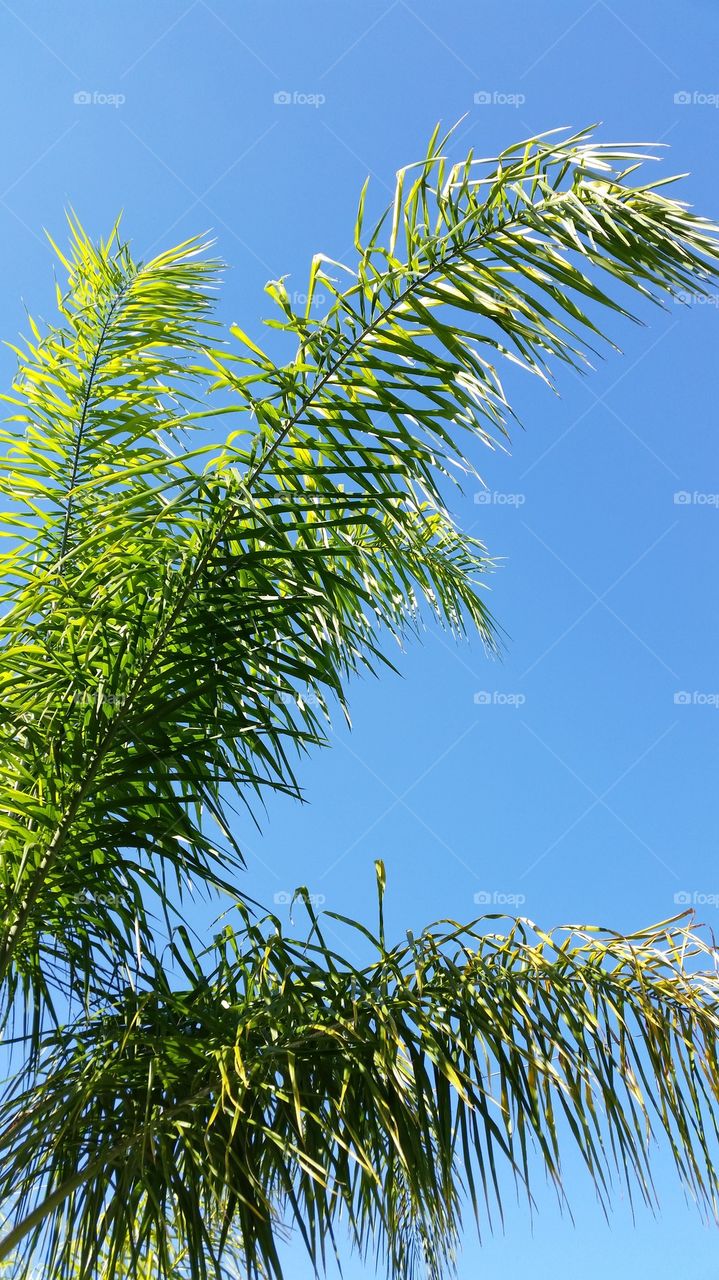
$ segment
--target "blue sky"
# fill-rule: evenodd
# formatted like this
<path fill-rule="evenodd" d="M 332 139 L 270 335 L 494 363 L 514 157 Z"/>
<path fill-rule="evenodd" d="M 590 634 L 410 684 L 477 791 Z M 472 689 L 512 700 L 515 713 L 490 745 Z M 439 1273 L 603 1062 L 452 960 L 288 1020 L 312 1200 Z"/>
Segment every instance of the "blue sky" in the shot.
<path fill-rule="evenodd" d="M 472 918 L 478 893 L 500 907 L 508 899 L 543 926 L 586 920 L 629 931 L 675 914 L 677 894 L 696 902 L 699 918 L 719 926 L 716 801 L 719 677 L 716 667 L 719 474 L 715 425 L 719 307 L 709 303 L 647 313 L 648 328 L 618 327 L 623 356 L 610 355 L 588 380 L 562 373 L 559 399 L 524 377 L 506 383 L 526 429 L 515 433 L 512 452 L 477 455 L 490 500 L 460 502 L 457 514 L 503 561 L 492 580 L 491 606 L 508 634 L 503 660 L 489 663 L 477 641 L 460 647 L 432 629 L 398 658 L 402 676 L 356 682 L 352 698 L 353 732 L 337 726 L 335 745 L 302 766 L 308 804 L 271 803 L 262 835 L 247 831 L 247 891 L 264 902 L 304 881 L 332 909 L 370 918 L 374 906 L 373 858 L 384 857 L 388 873 L 388 922 L 398 936 L 437 917 Z M 270 308 L 261 291 L 267 278 L 290 273 L 290 288 L 302 291 L 312 253 L 347 254 L 358 192 L 368 172 L 380 203 L 397 167 L 418 157 L 436 120 L 460 123 L 455 147 L 489 155 L 518 138 L 557 126 L 601 122 L 601 138 L 668 142 L 667 171 L 691 171 L 685 194 L 706 213 L 718 216 L 719 12 L 711 0 L 643 0 L 501 5 L 459 0 L 231 3 L 227 0 L 109 4 L 0 1 L 0 116 L 3 120 L 0 225 L 2 335 L 11 340 L 23 326 L 25 306 L 40 317 L 52 307 L 52 259 L 41 228 L 63 237 L 63 210 L 71 204 L 94 233 L 106 232 L 120 208 L 139 257 L 200 230 L 213 229 L 229 269 L 220 314 L 252 331 Z M 638 1210 L 636 1224 L 620 1199 L 608 1226 L 571 1158 L 567 1163 L 574 1225 L 539 1188 L 535 1221 L 510 1201 L 505 1234 L 478 1245 L 469 1230 L 460 1277 L 510 1264 L 541 1279 L 575 1263 L 587 1279 L 615 1274 L 718 1276 L 719 1235 L 684 1204 L 665 1159 L 656 1156 L 662 1218 Z M 287 1249 L 292 1280 L 311 1275 L 298 1244 Z M 373 1276 L 372 1267 L 347 1259 L 347 1277 Z M 6 381 L 12 358 L 1 356 Z"/>

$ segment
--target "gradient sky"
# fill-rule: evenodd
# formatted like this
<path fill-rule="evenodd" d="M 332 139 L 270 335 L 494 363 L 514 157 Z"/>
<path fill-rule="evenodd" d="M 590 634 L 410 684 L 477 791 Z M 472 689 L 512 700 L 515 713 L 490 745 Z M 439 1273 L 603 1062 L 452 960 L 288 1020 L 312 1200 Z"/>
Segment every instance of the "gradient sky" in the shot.
<path fill-rule="evenodd" d="M 670 917 L 688 900 L 708 925 L 719 925 L 716 804 L 719 680 L 716 664 L 719 471 L 715 430 L 719 309 L 712 301 L 689 309 L 675 305 L 646 313 L 647 329 L 621 324 L 614 334 L 623 347 L 586 380 L 561 373 L 559 398 L 521 375 L 506 382 L 526 429 L 515 433 L 512 452 L 476 455 L 491 499 L 478 504 L 470 490 L 457 513 L 503 562 L 492 578 L 491 606 L 507 632 L 504 658 L 490 663 L 477 642 L 459 646 L 434 629 L 396 658 L 402 675 L 357 681 L 352 694 L 353 732 L 336 726 L 336 744 L 302 765 L 308 806 L 273 801 L 260 836 L 245 828 L 249 866 L 241 887 L 263 902 L 304 882 L 333 909 L 370 920 L 374 904 L 373 858 L 384 857 L 388 874 L 388 922 L 397 937 L 437 917 L 472 918 L 477 894 L 507 900 L 544 926 L 586 920 L 628 930 Z M 53 263 L 41 228 L 62 239 L 64 209 L 72 205 L 93 233 L 106 232 L 120 208 L 138 255 L 210 228 L 229 267 L 220 314 L 254 333 L 270 306 L 262 291 L 267 278 L 290 273 L 289 288 L 302 292 L 312 253 L 348 254 L 359 187 L 370 172 L 376 202 L 384 201 L 396 167 L 419 157 L 435 121 L 457 122 L 456 149 L 490 155 L 513 140 L 557 126 L 598 122 L 604 140 L 655 140 L 670 144 L 665 170 L 690 171 L 686 196 L 711 216 L 719 215 L 719 11 L 713 0 L 642 0 L 500 5 L 471 0 L 231 3 L 227 1 L 94 3 L 0 0 L 2 159 L 0 190 L 1 332 L 11 341 L 24 325 L 24 309 L 51 314 Z M 459 1272 L 463 1280 L 504 1267 L 543 1280 L 570 1265 L 587 1280 L 614 1275 L 719 1277 L 719 1233 L 684 1204 L 665 1158 L 656 1155 L 661 1217 L 618 1203 L 608 1225 L 572 1157 L 566 1162 L 574 1223 L 538 1188 L 535 1221 L 509 1198 L 505 1233 L 478 1244 L 470 1229 Z M 288 1245 L 288 1275 L 303 1280 L 311 1274 L 299 1243 Z M 374 1276 L 373 1266 L 347 1258 L 347 1280 Z M 0 355 L 5 383 L 13 360 Z"/>

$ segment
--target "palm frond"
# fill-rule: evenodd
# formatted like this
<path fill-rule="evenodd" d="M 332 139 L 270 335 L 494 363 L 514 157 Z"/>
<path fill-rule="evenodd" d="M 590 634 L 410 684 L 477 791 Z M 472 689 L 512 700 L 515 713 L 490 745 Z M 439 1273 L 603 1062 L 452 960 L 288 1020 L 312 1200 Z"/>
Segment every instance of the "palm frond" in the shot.
<path fill-rule="evenodd" d="M 152 952 L 147 892 L 167 911 L 188 880 L 215 887 L 234 877 L 243 857 L 232 841 L 227 796 L 252 804 L 268 788 L 298 794 L 295 753 L 322 740 L 323 709 L 333 697 L 343 705 L 352 672 L 385 661 L 386 637 L 420 624 L 423 607 L 457 631 L 468 625 L 492 642 L 494 632 L 481 589 L 488 562 L 483 547 L 455 526 L 449 508 L 449 482 L 475 467 L 474 446 L 503 441 L 511 415 L 497 366 L 509 358 L 545 378 L 557 362 L 581 366 L 599 337 L 601 311 L 625 313 L 629 294 L 655 298 L 707 287 L 719 262 L 715 227 L 666 194 L 666 183 L 639 183 L 636 168 L 652 155 L 646 148 L 603 145 L 582 134 L 531 138 L 491 161 L 450 164 L 436 136 L 421 164 L 400 172 L 394 203 L 379 224 L 365 233 L 363 202 L 356 231 L 357 260 L 342 285 L 332 275 L 345 269 L 315 258 L 304 313 L 297 313 L 282 282 L 273 283 L 276 338 L 292 345 L 289 360 L 277 360 L 237 329 L 237 349 L 209 352 L 205 327 L 211 270 L 185 245 L 144 268 L 133 267 L 125 250 L 94 249 L 79 228 L 60 328 L 33 342 L 14 393 L 23 436 L 13 438 L 5 468 L 18 538 L 3 563 L 5 602 L 0 634 L 2 894 L 5 931 L 0 947 L 0 974 L 38 1000 L 50 998 L 44 976 L 52 962 L 90 984 L 100 947 L 132 966 L 133 937 Z M 154 431 L 227 414 L 233 428 L 226 442 L 160 457 Z M 319 284 L 333 301 L 319 321 L 309 314 Z M 183 406 L 156 408 L 155 378 Z M 182 398 L 213 389 L 209 407 Z"/>
<path fill-rule="evenodd" d="M 369 958 L 359 965 L 328 946 L 312 910 L 310 937 L 286 939 L 276 918 L 219 934 L 211 951 L 199 959 L 178 943 L 174 959 L 189 975 L 184 990 L 167 979 L 90 1020 L 49 1036 L 44 1078 L 0 1108 L 0 1191 L 14 1202 L 16 1222 L 1 1249 L 28 1265 L 38 1258 L 55 1279 L 102 1276 L 98 1254 L 125 1260 L 129 1270 L 109 1274 L 141 1278 L 133 1263 L 153 1246 L 158 1280 L 172 1276 L 172 1250 L 183 1248 L 190 1280 L 215 1274 L 222 1261 L 207 1230 L 213 1220 L 232 1230 L 248 1276 L 283 1276 L 276 1243 L 283 1228 L 293 1225 L 320 1270 L 337 1232 L 348 1233 L 363 1257 L 374 1251 L 391 1276 L 408 1280 L 419 1266 L 434 1278 L 449 1270 L 465 1205 L 485 1228 L 500 1214 L 507 1175 L 527 1190 L 542 1169 L 562 1194 L 562 1153 L 575 1146 L 603 1203 L 617 1182 L 651 1202 L 653 1144 L 659 1138 L 671 1151 L 680 1177 L 695 1198 L 715 1212 L 719 1178 L 716 1165 L 719 1005 L 714 949 L 678 920 L 628 938 L 584 927 L 544 934 L 529 923 L 488 917 L 467 927 L 443 921 L 395 948 L 349 920 Z"/>
<path fill-rule="evenodd" d="M 123 662 L 137 659 L 157 617 L 168 576 L 178 568 L 178 550 L 197 518 L 198 460 L 209 446 L 188 447 L 187 434 L 197 420 L 199 385 L 188 359 L 211 333 L 210 312 L 217 265 L 202 257 L 208 245 L 193 239 L 145 264 L 135 264 L 117 226 L 97 247 L 72 217 L 69 256 L 57 251 L 67 275 L 67 290 L 56 289 L 61 323 L 43 333 L 31 319 L 32 339 L 18 353 L 18 369 L 12 393 L 2 398 L 11 405 L 10 428 L 0 433 L 6 451 L 0 460 L 0 484 L 9 507 L 3 514 L 3 552 L 0 558 L 0 808 L 2 918 L 6 929 L 0 966 L 12 992 L 17 982 L 48 994 L 45 978 L 59 955 L 86 978 L 101 961 L 91 944 L 97 937 L 121 961 L 137 928 L 149 939 L 137 882 L 123 875 L 124 850 L 147 847 L 141 819 L 146 787 L 142 778 L 124 792 L 124 822 L 119 821 L 116 795 L 104 809 L 106 847 L 113 848 L 112 883 L 103 878 L 107 860 L 96 823 L 100 820 L 72 800 L 123 689 Z M 52 873 L 50 851 L 70 809 L 74 848 L 59 876 Z M 168 806 L 167 827 L 178 819 L 178 805 L 165 794 L 156 804 Z M 35 913 L 36 926 L 27 933 L 26 922 Z M 145 881 L 160 883 L 149 868 Z"/>

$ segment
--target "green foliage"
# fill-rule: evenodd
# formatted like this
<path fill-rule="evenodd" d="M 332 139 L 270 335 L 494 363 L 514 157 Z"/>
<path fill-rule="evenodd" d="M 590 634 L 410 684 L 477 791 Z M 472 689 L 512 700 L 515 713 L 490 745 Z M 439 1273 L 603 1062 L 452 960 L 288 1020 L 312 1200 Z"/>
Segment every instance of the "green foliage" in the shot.
<path fill-rule="evenodd" d="M 478 445 L 502 445 L 512 416 L 499 373 L 508 360 L 549 381 L 557 363 L 583 368 L 597 345 L 604 311 L 627 316 L 631 294 L 650 299 L 706 290 L 718 271 L 717 229 L 638 174 L 647 149 L 598 145 L 586 134 L 529 139 L 493 161 L 445 160 L 446 139 L 432 138 L 426 159 L 400 172 L 393 206 L 367 231 L 362 194 L 351 267 L 314 258 L 303 312 L 297 311 L 282 280 L 271 283 L 274 357 L 238 328 L 222 346 L 210 315 L 218 268 L 196 240 L 137 264 L 117 229 L 96 247 L 73 218 L 57 325 L 33 332 L 19 356 L 0 471 L 5 504 L 0 583 L 0 999 L 26 1035 L 27 1064 L 5 1095 L 0 1180 L 13 1222 L 3 1253 L 43 1258 L 61 1280 L 74 1275 L 143 1278 L 149 1256 L 158 1278 L 177 1274 L 176 1249 L 193 1280 L 211 1271 L 226 1228 L 238 1231 L 249 1274 L 279 1273 L 274 1244 L 281 1211 L 297 1222 L 318 1265 L 340 1209 L 361 1250 L 379 1241 L 392 1275 L 406 1275 L 421 1255 L 434 1275 L 457 1234 L 462 1184 L 478 1209 L 478 1188 L 502 1202 L 494 1171 L 503 1158 L 524 1182 L 531 1138 L 552 1179 L 559 1180 L 558 1136 L 572 1136 L 602 1194 L 609 1190 L 601 1136 L 609 1139 L 624 1174 L 648 1192 L 644 1111 L 666 1133 L 685 1181 L 708 1202 L 717 1191 L 705 1133 L 705 1104 L 716 1101 L 716 987 L 686 973 L 683 934 L 529 944 L 518 927 L 503 941 L 473 929 L 436 933 L 389 953 L 362 970 L 333 955 L 316 932 L 308 949 L 246 922 L 224 959 L 173 948 L 189 986 L 182 992 L 165 979 L 157 914 L 171 927 L 187 885 L 238 894 L 242 853 L 231 837 L 230 807 L 237 799 L 255 811 L 267 789 L 298 796 L 297 754 L 322 741 L 329 706 L 344 708 L 352 673 L 387 664 L 386 647 L 430 618 L 496 643 L 483 592 L 487 552 L 452 521 L 452 486 L 474 471 Z M 320 319 L 312 311 L 319 290 L 331 300 Z"/>
<path fill-rule="evenodd" d="M 3 432 L 2 486 L 10 502 L 2 567 L 0 694 L 3 709 L 0 766 L 3 918 L 8 924 L 2 967 L 12 980 L 18 972 L 40 992 L 58 950 L 86 977 L 98 961 L 93 942 L 123 958 L 136 913 L 144 923 L 135 870 L 137 858 L 146 854 L 143 881 L 161 892 L 158 854 L 177 870 L 198 868 L 205 850 L 186 855 L 177 839 L 186 834 L 185 801 L 178 798 L 170 769 L 138 770 L 134 777 L 116 767 L 123 742 L 113 714 L 122 709 L 129 685 L 157 628 L 179 553 L 198 521 L 198 476 L 190 469 L 191 454 L 170 447 L 193 417 L 193 398 L 186 357 L 196 351 L 207 323 L 214 265 L 197 258 L 204 246 L 193 241 L 136 268 L 117 232 L 96 248 L 73 220 L 71 257 L 60 257 L 68 273 L 67 293 L 57 292 L 62 325 L 41 336 L 36 325 L 26 351 L 21 351 L 12 397 L 14 430 Z M 84 802 L 86 793 L 95 785 L 101 756 L 102 805 Z"/>
<path fill-rule="evenodd" d="M 157 1252 L 157 1274 L 172 1276 L 173 1239 L 185 1241 L 191 1280 L 213 1274 L 212 1222 L 232 1223 L 247 1277 L 281 1276 L 276 1237 L 287 1221 L 297 1227 L 313 1260 L 320 1265 L 342 1225 L 364 1257 L 374 1248 L 390 1275 L 440 1277 L 454 1254 L 463 1198 L 485 1222 L 501 1207 L 500 1179 L 510 1173 L 530 1192 L 532 1158 L 537 1156 L 561 1194 L 560 1140 L 572 1137 L 604 1203 L 616 1179 L 650 1202 L 653 1190 L 647 1140 L 656 1131 L 667 1141 L 681 1178 L 696 1199 L 713 1207 L 719 1184 L 709 1142 L 716 1137 L 719 1014 L 714 977 L 688 973 L 712 951 L 674 922 L 628 939 L 592 929 L 539 934 L 526 921 L 443 922 L 391 949 L 361 926 L 327 912 L 328 917 L 361 932 L 360 949 L 371 946 L 369 962 L 356 965 L 328 944 L 312 911 L 310 938 L 288 940 L 275 917 L 234 931 L 228 926 L 206 955 L 195 957 L 185 944 L 173 953 L 190 984 L 181 988 L 158 975 L 151 991 L 130 993 L 98 1016 L 48 1036 L 42 1084 L 15 1094 L 0 1110 L 0 1191 L 16 1198 L 20 1217 L 39 1182 L 54 1212 L 38 1220 L 28 1239 L 41 1249 L 50 1275 L 92 1274 L 100 1249 L 110 1258 Z"/>

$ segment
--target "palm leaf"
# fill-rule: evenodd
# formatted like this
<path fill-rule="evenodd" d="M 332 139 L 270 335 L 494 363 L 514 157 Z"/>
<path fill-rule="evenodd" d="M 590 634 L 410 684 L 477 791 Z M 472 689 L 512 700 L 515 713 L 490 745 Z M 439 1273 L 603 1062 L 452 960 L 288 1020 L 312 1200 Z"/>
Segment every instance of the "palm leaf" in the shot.
<path fill-rule="evenodd" d="M 495 364 L 510 358 L 545 378 L 555 361 L 581 365 L 598 336 L 600 310 L 624 311 L 624 294 L 658 298 L 705 286 L 717 269 L 715 229 L 665 193 L 665 183 L 638 183 L 636 171 L 648 149 L 601 145 L 584 135 L 532 138 L 489 162 L 449 163 L 436 136 L 421 164 L 400 172 L 394 204 L 376 227 L 365 233 L 363 198 L 356 233 L 357 260 L 342 285 L 332 277 L 341 268 L 315 258 L 305 313 L 295 311 L 282 281 L 269 286 L 277 305 L 276 337 L 294 350 L 281 362 L 236 330 L 237 350 L 208 352 L 205 330 L 211 266 L 196 260 L 194 242 L 139 268 L 115 241 L 96 250 L 76 225 L 61 327 L 34 341 L 23 360 L 14 398 L 25 434 L 13 437 L 4 470 L 17 510 L 10 520 L 17 542 L 5 560 L 0 682 L 4 719 L 0 784 L 5 935 L 0 951 L 0 973 L 49 999 L 43 976 L 51 962 L 91 980 L 98 953 L 111 938 L 118 957 L 133 965 L 125 939 L 133 932 L 151 950 L 147 891 L 168 911 L 188 879 L 213 887 L 234 876 L 243 856 L 230 840 L 229 793 L 250 804 L 268 787 L 299 795 L 294 754 L 322 739 L 322 710 L 333 697 L 344 703 L 347 678 L 360 667 L 384 662 L 384 634 L 419 625 L 423 602 L 454 630 L 471 624 L 492 644 L 493 630 L 480 587 L 488 563 L 482 547 L 455 527 L 449 512 L 447 482 L 473 467 L 473 442 L 501 442 L 511 415 Z M 209 413 L 234 425 L 226 443 L 161 456 L 156 436 Z M 210 408 L 187 404 L 188 360 L 200 387 L 212 381 Z M 317 321 L 308 314 L 318 283 L 333 296 L 329 313 Z M 94 892 L 96 874 L 111 897 L 112 909 Z M 183 410 L 167 407 L 166 390 Z"/>
<path fill-rule="evenodd" d="M 8 502 L 0 567 L 0 697 L 3 703 L 0 724 L 0 882 L 6 928 L 2 969 L 11 998 L 17 981 L 48 996 L 48 975 L 69 963 L 83 980 L 113 957 L 133 961 L 127 937 L 149 934 L 131 850 L 149 845 L 141 823 L 147 788 L 140 777 L 124 789 L 122 820 L 111 788 L 104 809 L 105 849 L 92 814 L 75 800 L 79 780 L 87 777 L 88 751 L 106 735 L 110 713 L 122 694 L 123 663 L 137 658 L 156 619 L 167 577 L 177 567 L 178 549 L 197 516 L 196 492 L 201 481 L 196 460 L 208 447 L 191 448 L 184 442 L 197 417 L 198 381 L 189 367 L 189 356 L 208 335 L 216 265 L 201 257 L 207 246 L 193 239 L 143 265 L 135 265 L 117 227 L 96 247 L 73 218 L 69 257 L 57 251 L 68 277 L 67 291 L 57 293 L 61 322 L 42 335 L 35 322 L 26 349 L 18 349 L 18 370 L 11 396 L 11 429 L 1 432 L 6 451 L 0 462 L 0 481 Z M 57 876 L 51 869 L 54 843 L 68 821 L 73 827 L 72 853 Z M 176 800 L 166 793 L 155 802 L 175 834 L 184 834 Z M 182 867 L 181 845 L 167 835 L 163 848 Z M 152 867 L 145 867 L 144 883 L 157 891 L 162 886 Z M 112 850 L 111 881 L 105 880 L 106 847 Z M 32 916 L 43 923 L 41 935 L 25 926 Z"/>
<path fill-rule="evenodd" d="M 450 164 L 436 135 L 422 163 L 399 173 L 394 204 L 368 232 L 362 197 L 352 267 L 314 259 L 304 313 L 295 311 L 283 282 L 274 282 L 273 355 L 238 329 L 233 347 L 213 348 L 209 312 L 216 271 L 195 240 L 139 265 L 116 231 L 96 248 L 74 220 L 59 325 L 34 334 L 20 358 L 0 473 L 7 503 L 0 609 L 0 990 L 6 1013 L 19 1012 L 28 1059 L 1 1102 L 0 1191 L 13 1221 L 1 1253 L 21 1269 L 40 1257 L 49 1275 L 140 1276 L 148 1257 L 159 1277 L 181 1264 L 191 1279 L 219 1273 L 224 1236 L 237 1233 L 248 1274 L 280 1274 L 276 1240 L 285 1219 L 295 1222 L 319 1265 L 341 1220 L 362 1253 L 377 1245 L 391 1273 L 406 1276 L 421 1263 L 437 1276 L 457 1237 L 463 1193 L 484 1221 L 501 1206 L 501 1165 L 527 1186 L 536 1162 L 561 1186 L 560 1148 L 574 1141 L 602 1198 L 616 1176 L 650 1197 L 649 1134 L 664 1135 L 687 1187 L 713 1208 L 717 1188 L 710 1146 L 716 1099 L 716 982 L 696 969 L 708 947 L 676 924 L 632 939 L 578 932 L 536 936 L 520 921 L 502 934 L 444 924 L 393 950 L 361 930 L 375 957 L 360 968 L 326 948 L 316 921 L 309 943 L 284 939 L 276 920 L 227 932 L 210 955 L 193 957 L 186 940 L 171 950 L 178 972 L 166 978 L 156 913 L 170 926 L 186 884 L 232 889 L 243 852 L 232 842 L 229 806 L 234 797 L 254 808 L 268 788 L 299 795 L 295 755 L 319 741 L 333 699 L 344 708 L 351 674 L 386 662 L 386 643 L 434 617 L 458 633 L 469 627 L 496 643 L 482 588 L 487 553 L 452 522 L 451 484 L 474 471 L 477 445 L 503 444 L 512 417 L 499 370 L 509 360 L 548 380 L 558 362 L 582 368 L 600 343 L 602 311 L 628 315 L 629 297 L 661 298 L 708 288 L 718 271 L 716 228 L 637 174 L 648 149 L 598 145 L 586 134 L 536 137 L 489 161 Z M 231 428 L 228 438 L 187 434 L 205 420 Z M 333 301 L 319 321 L 309 314 L 318 283 Z"/>
<path fill-rule="evenodd" d="M 359 945 L 370 955 L 361 965 L 327 946 L 315 916 L 309 938 L 289 940 L 275 917 L 235 932 L 228 926 L 199 960 L 177 944 L 174 960 L 185 969 L 204 968 L 204 976 L 184 989 L 158 975 L 151 990 L 128 996 L 100 1016 L 48 1037 L 45 1075 L 1 1108 L 0 1189 L 14 1202 L 16 1222 L 1 1249 L 22 1264 L 41 1259 L 49 1275 L 101 1277 L 99 1256 L 136 1259 L 155 1249 L 157 1279 L 172 1276 L 173 1249 L 183 1248 L 190 1280 L 211 1275 L 216 1254 L 207 1224 L 220 1219 L 232 1233 L 247 1276 L 283 1276 L 277 1246 L 287 1224 L 295 1225 L 316 1268 L 323 1266 L 337 1231 L 347 1232 L 363 1258 L 374 1249 L 391 1276 L 443 1275 L 451 1261 L 466 1203 L 486 1228 L 502 1210 L 502 1182 L 512 1174 L 528 1193 L 541 1168 L 562 1194 L 562 1153 L 575 1145 L 603 1203 L 618 1182 L 651 1203 L 653 1152 L 657 1139 L 667 1146 L 691 1195 L 714 1211 L 719 1179 L 716 1168 L 719 1006 L 712 948 L 677 920 L 628 938 L 594 929 L 568 929 L 545 935 L 525 920 L 504 922 L 494 916 L 465 927 L 445 921 L 390 949 L 362 927 Z"/>

